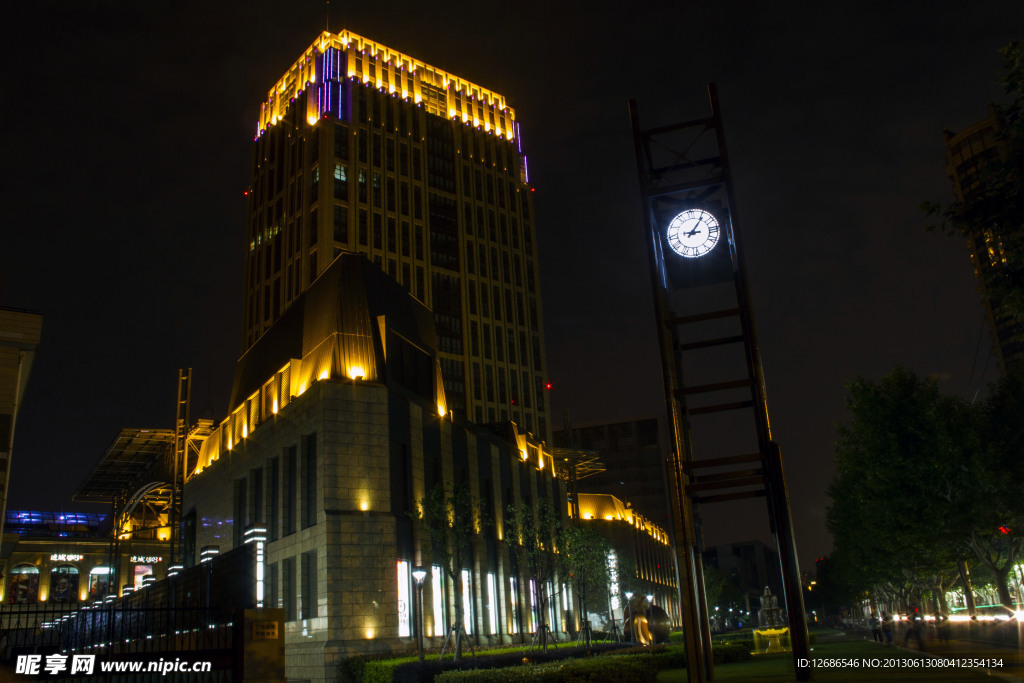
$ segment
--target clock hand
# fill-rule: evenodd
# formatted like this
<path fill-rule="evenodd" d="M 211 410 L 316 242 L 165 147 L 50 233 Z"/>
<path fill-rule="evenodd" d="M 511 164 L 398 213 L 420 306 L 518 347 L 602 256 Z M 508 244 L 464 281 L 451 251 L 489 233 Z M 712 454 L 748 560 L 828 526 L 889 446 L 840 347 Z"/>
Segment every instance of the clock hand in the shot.
<path fill-rule="evenodd" d="M 691 231 L 685 233 L 687 237 L 692 237 L 699 232 L 698 228 L 699 228 L 700 223 L 698 220 L 698 222 Z"/>

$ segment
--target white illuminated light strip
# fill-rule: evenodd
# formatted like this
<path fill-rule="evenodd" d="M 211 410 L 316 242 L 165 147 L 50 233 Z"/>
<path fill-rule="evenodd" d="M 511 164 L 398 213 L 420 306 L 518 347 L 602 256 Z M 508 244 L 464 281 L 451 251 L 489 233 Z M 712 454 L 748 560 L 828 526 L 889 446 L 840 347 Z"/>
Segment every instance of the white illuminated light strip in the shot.
<path fill-rule="evenodd" d="M 409 591 L 409 582 L 410 578 L 409 561 L 397 560 L 398 617 L 399 637 L 407 637 L 411 635 L 410 628 Z"/>
<path fill-rule="evenodd" d="M 515 577 L 510 577 L 510 593 L 511 623 L 510 634 L 518 634 L 517 594 L 517 583 Z"/>
<path fill-rule="evenodd" d="M 489 625 L 491 634 L 497 634 L 498 630 L 497 625 L 497 607 L 496 594 L 495 577 L 494 573 L 488 573 L 487 578 L 488 598 L 490 607 L 489 612 Z"/>
<path fill-rule="evenodd" d="M 263 608 L 265 600 L 265 545 L 267 537 L 267 529 L 264 527 L 253 527 L 245 531 L 244 538 L 244 544 L 255 543 L 255 574 L 256 578 L 255 595 L 256 608 Z"/>
<path fill-rule="evenodd" d="M 432 603 L 434 619 L 434 632 L 435 636 L 445 636 L 443 620 L 442 585 L 442 568 L 436 565 L 431 567 L 432 593 Z"/>
<path fill-rule="evenodd" d="M 470 586 L 470 574 L 468 570 L 462 570 L 463 598 L 463 610 L 464 626 L 467 634 L 472 634 L 472 622 L 470 604 L 471 606 L 470 597 L 471 593 Z"/>

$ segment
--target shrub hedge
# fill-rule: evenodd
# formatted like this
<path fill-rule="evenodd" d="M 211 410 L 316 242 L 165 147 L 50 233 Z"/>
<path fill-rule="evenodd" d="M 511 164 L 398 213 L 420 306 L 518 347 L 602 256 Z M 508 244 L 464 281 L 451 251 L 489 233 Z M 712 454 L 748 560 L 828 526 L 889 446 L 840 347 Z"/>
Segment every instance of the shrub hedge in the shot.
<path fill-rule="evenodd" d="M 524 679 L 586 681 L 647 680 L 648 669 L 655 672 L 687 667 L 686 647 L 680 644 L 645 646 L 610 643 L 584 647 L 568 647 L 550 648 L 546 653 L 541 651 L 525 652 L 518 647 L 502 652 L 472 656 L 465 653 L 458 664 L 449 657 L 442 661 L 433 655 L 421 664 L 416 656 L 395 658 L 392 654 L 347 657 L 339 666 L 339 679 L 348 683 L 425 683 L 436 680 L 452 681 L 473 680 L 491 681 Z M 752 643 L 715 643 L 712 651 L 715 665 L 749 660 Z M 557 668 L 557 675 L 549 672 L 550 667 Z"/>
<path fill-rule="evenodd" d="M 465 671 L 450 671 L 440 675 L 435 680 L 442 683 L 454 683 L 469 681 L 486 683 L 523 680 L 534 681 L 557 681 L 571 683 L 618 683 L 625 681 L 640 683 L 657 681 L 658 668 L 653 658 L 624 655 L 605 655 L 597 658 L 570 660 L 537 665 L 519 666 L 501 669 Z"/>

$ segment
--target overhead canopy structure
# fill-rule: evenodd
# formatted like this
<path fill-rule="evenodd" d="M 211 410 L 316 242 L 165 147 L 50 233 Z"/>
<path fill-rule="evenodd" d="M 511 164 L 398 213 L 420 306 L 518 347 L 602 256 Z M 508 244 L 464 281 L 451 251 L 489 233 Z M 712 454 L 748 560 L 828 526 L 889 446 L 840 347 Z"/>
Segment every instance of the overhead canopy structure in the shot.
<path fill-rule="evenodd" d="M 607 467 L 600 461 L 598 451 L 572 449 L 566 448 L 545 448 L 551 455 L 556 474 L 567 483 L 577 480 L 605 471 Z"/>
<path fill-rule="evenodd" d="M 136 484 L 149 470 L 161 471 L 167 454 L 173 452 L 174 430 L 154 429 L 123 428 L 104 455 L 96 464 L 72 497 L 75 502 L 111 503 L 134 490 Z"/>

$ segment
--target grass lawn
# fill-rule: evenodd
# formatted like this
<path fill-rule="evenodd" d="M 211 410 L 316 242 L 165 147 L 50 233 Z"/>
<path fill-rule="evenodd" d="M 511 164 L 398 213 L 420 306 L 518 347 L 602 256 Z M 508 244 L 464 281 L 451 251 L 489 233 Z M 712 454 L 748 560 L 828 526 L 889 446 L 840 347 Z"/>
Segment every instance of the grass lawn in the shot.
<path fill-rule="evenodd" d="M 869 665 L 845 668 L 833 667 L 825 668 L 820 666 L 812 671 L 813 680 L 822 682 L 857 681 L 897 681 L 907 683 L 941 681 L 992 681 L 985 669 L 971 669 L 900 666 L 896 667 L 892 668 L 873 667 Z M 753 681 L 768 683 L 781 683 L 795 680 L 794 668 L 791 654 L 762 656 L 751 661 L 715 666 L 714 681 Z M 881 646 L 869 641 L 851 641 L 814 645 L 811 654 L 812 660 L 856 660 L 859 665 L 863 659 L 887 661 L 886 660 L 928 659 L 909 651 Z M 685 668 L 662 672 L 658 677 L 658 681 L 668 683 L 685 683 L 687 674 Z M 1001 669 L 992 669 L 993 673 L 998 674 Z"/>

